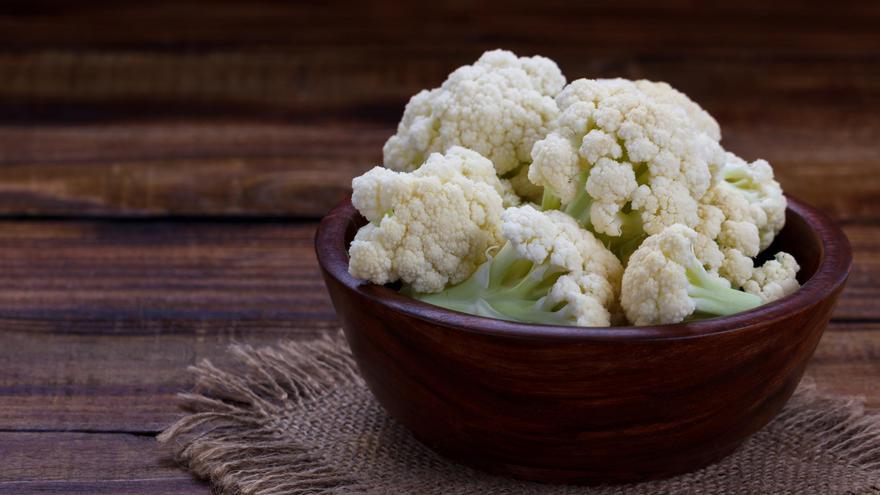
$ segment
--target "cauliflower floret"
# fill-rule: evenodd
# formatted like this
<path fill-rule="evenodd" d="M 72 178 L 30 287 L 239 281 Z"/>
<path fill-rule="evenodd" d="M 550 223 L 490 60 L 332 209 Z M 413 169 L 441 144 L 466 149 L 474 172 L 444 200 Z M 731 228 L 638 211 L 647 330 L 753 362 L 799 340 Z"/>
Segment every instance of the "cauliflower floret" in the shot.
<path fill-rule="evenodd" d="M 701 223 L 698 201 L 709 189 L 723 164 L 724 154 L 708 122 L 709 117 L 697 119 L 703 124 L 693 122 L 696 110 L 663 86 L 645 81 L 636 83 L 622 79 L 604 80 L 579 79 L 566 86 L 556 99 L 561 113 L 551 126 L 551 132 L 533 147 L 529 177 L 532 182 L 545 188 L 543 206 L 548 209 L 560 205 L 584 227 L 604 236 L 603 240 L 625 258 L 620 246 L 635 247 L 646 235 L 658 233 L 668 226 L 678 223 L 693 227 Z"/>
<path fill-rule="evenodd" d="M 725 220 L 721 225 L 720 231 L 717 237 L 716 241 L 720 246 L 737 250 L 746 256 L 753 257 L 759 253 L 759 236 L 757 227 L 752 222 Z"/>
<path fill-rule="evenodd" d="M 532 184 L 550 186 L 557 197 L 566 203 L 573 201 L 578 192 L 578 183 L 575 179 L 580 172 L 580 160 L 577 153 L 577 146 L 568 138 L 556 133 L 552 133 L 543 139 L 535 143 L 531 151 L 532 165 L 528 169 L 527 177 Z"/>
<path fill-rule="evenodd" d="M 574 322 L 577 326 L 594 327 L 604 327 L 612 325 L 612 309 L 616 305 L 615 292 L 610 282 L 601 276 L 591 273 L 578 272 L 560 277 L 552 287 L 545 302 L 546 306 L 552 308 L 559 307 L 563 317 Z"/>
<path fill-rule="evenodd" d="M 455 147 L 445 155 L 433 153 L 422 167 L 411 173 L 396 172 L 378 167 L 353 180 L 352 203 L 370 223 L 360 229 L 351 245 L 349 270 L 352 276 L 380 284 L 402 280 L 420 292 L 437 292 L 468 277 L 485 258 L 485 250 L 499 242 L 503 187 L 496 176 L 491 162 L 473 151 Z"/>
<path fill-rule="evenodd" d="M 707 135 L 716 141 L 720 141 L 721 137 L 721 132 L 720 127 L 716 120 L 698 104 L 693 101 L 685 94 L 677 90 L 667 83 L 644 80 L 638 80 L 633 83 L 641 90 L 656 101 L 666 103 L 680 109 L 695 126 L 699 130 Z"/>
<path fill-rule="evenodd" d="M 721 231 L 721 226 L 726 217 L 721 209 L 713 205 L 704 203 L 698 204 L 698 214 L 699 220 L 695 230 L 711 239 L 717 238 Z"/>
<path fill-rule="evenodd" d="M 757 295 L 765 302 L 774 301 L 790 294 L 797 290 L 800 286 L 796 276 L 800 268 L 794 257 L 786 252 L 780 252 L 775 255 L 774 259 L 766 261 L 762 266 L 755 268 L 749 280 L 744 283 L 743 288 L 746 292 Z"/>
<path fill-rule="evenodd" d="M 419 166 L 427 154 L 434 152 L 444 152 L 452 146 L 459 145 L 475 150 L 492 161 L 498 175 L 504 175 L 529 161 L 532 145 L 546 134 L 546 126 L 559 112 L 553 97 L 564 87 L 565 79 L 554 61 L 544 57 L 518 57 L 509 51 L 495 50 L 486 52 L 474 64 L 457 68 L 439 88 L 418 93 L 408 103 L 396 134 L 387 140 L 383 149 L 385 167 L 407 172 Z"/>
<path fill-rule="evenodd" d="M 701 219 L 697 230 L 715 240 L 725 253 L 725 261 L 719 272 L 736 287 L 742 287 L 751 276 L 754 268 L 752 258 L 769 245 L 784 223 L 785 199 L 777 182 L 772 179 L 772 169 L 757 162 L 751 166 L 732 153 L 726 153 L 726 163 L 721 172 L 721 180 L 704 195 L 700 203 Z"/>
<path fill-rule="evenodd" d="M 621 262 L 589 232 L 580 228 L 571 217 L 556 211 L 542 212 L 529 205 L 506 209 L 502 215 L 501 231 L 506 242 L 467 280 L 436 294 L 415 294 L 417 298 L 435 305 L 478 315 L 524 322 L 564 325 L 607 326 L 616 321 L 620 311 L 617 300 L 622 272 Z"/>
<path fill-rule="evenodd" d="M 676 224 L 646 239 L 630 258 L 623 275 L 621 294 L 621 304 L 629 320 L 636 325 L 677 323 L 697 312 L 703 315 L 722 316 L 747 310 L 762 304 L 759 297 L 731 288 L 729 282 L 715 272 L 724 255 L 712 241 L 687 226 Z"/>
<path fill-rule="evenodd" d="M 502 234 L 514 247 L 523 258 L 538 264 L 547 262 L 570 271 L 581 271 L 598 274 L 618 284 L 622 271 L 621 262 L 589 232 L 579 227 L 573 219 L 559 211 L 542 212 L 529 205 L 516 208 L 507 208 L 502 215 Z"/>
<path fill-rule="evenodd" d="M 756 226 L 760 235 L 759 251 L 766 249 L 771 243 L 780 230 L 784 227 L 787 202 L 779 183 L 775 180 L 772 168 L 765 160 L 759 160 L 749 163 L 732 153 L 727 152 L 725 165 L 721 170 L 721 180 L 715 188 L 739 196 L 740 199 L 734 200 L 728 197 L 725 201 L 735 201 L 740 204 L 735 208 L 737 212 L 742 210 L 742 204 L 747 205 L 749 215 L 740 214 L 753 222 Z"/>
<path fill-rule="evenodd" d="M 753 259 L 745 255 L 739 249 L 727 248 L 722 248 L 724 258 L 719 270 L 719 274 L 730 282 L 733 287 L 740 288 L 751 278 L 754 268 Z"/>

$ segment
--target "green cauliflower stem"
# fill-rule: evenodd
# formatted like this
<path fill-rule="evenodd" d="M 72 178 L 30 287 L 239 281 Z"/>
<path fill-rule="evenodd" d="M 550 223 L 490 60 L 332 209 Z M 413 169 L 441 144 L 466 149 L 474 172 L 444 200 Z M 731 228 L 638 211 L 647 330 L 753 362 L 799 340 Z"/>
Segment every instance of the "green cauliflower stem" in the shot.
<path fill-rule="evenodd" d="M 438 293 L 428 294 L 413 293 L 413 297 L 434 305 L 474 315 L 521 322 L 560 325 L 572 324 L 563 309 L 550 304 L 546 296 L 549 288 L 568 270 L 546 263 L 536 264 L 520 257 L 509 241 L 493 256 L 488 254 L 487 261 L 482 264 L 471 277 L 462 283 Z"/>
<path fill-rule="evenodd" d="M 631 255 L 648 235 L 645 231 L 640 212 L 634 211 L 627 204 L 617 216 L 620 220 L 621 236 L 610 236 L 606 234 L 596 232 L 590 220 L 590 209 L 594 201 L 584 187 L 589 176 L 589 169 L 580 174 L 578 181 L 578 191 L 573 200 L 562 208 L 560 199 L 548 185 L 544 189 L 541 204 L 541 208 L 546 211 L 559 209 L 576 220 L 581 227 L 591 232 L 612 252 L 625 263 Z"/>
<path fill-rule="evenodd" d="M 694 255 L 691 262 L 685 267 L 688 283 L 688 294 L 694 302 L 695 306 L 694 316 L 701 317 L 726 316 L 749 310 L 763 304 L 762 299 L 755 295 L 731 288 L 729 282 L 717 275 L 708 272 Z"/>
<path fill-rule="evenodd" d="M 486 259 L 468 279 L 435 293 L 409 293 L 414 297 L 432 304 L 471 314 L 515 321 L 559 325 L 608 326 L 622 317 L 617 301 L 623 268 L 618 259 L 589 232 L 579 227 L 574 219 L 559 211 L 540 211 L 529 205 L 505 209 L 501 219 L 502 244 L 486 250 Z"/>
<path fill-rule="evenodd" d="M 711 239 L 683 225 L 673 225 L 660 233 L 648 237 L 632 255 L 623 275 L 621 295 L 621 303 L 628 319 L 636 325 L 664 324 L 709 317 L 730 315 L 751 309 L 764 303 L 761 297 L 733 288 L 728 281 L 718 274 L 718 268 L 723 262 L 724 254 Z"/>

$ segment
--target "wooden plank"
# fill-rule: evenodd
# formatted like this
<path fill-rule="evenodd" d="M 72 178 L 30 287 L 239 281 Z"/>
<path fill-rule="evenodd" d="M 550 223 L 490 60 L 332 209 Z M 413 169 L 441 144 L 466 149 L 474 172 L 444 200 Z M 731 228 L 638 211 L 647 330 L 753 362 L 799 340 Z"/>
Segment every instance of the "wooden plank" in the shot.
<path fill-rule="evenodd" d="M 157 445 L 154 437 L 125 434 L 107 434 L 0 432 L 0 457 L 4 461 L 0 471 L 0 493 L 147 493 L 151 494 L 190 493 L 210 493 L 208 486 L 179 469 L 167 453 Z"/>
<path fill-rule="evenodd" d="M 246 123 L 213 125 L 191 124 L 141 124 L 0 129 L 0 214 L 101 215 L 278 215 L 319 217 L 349 193 L 352 178 L 381 162 L 381 147 L 390 130 L 386 128 L 250 124 Z"/>
<path fill-rule="evenodd" d="M 723 125 L 726 146 L 748 158 L 765 157 L 775 164 L 786 190 L 847 220 L 879 220 L 880 169 L 880 112 L 864 111 L 880 98 L 880 79 L 870 47 L 880 44 L 877 6 L 855 3 L 827 9 L 748 2 L 733 9 L 722 6 L 697 7 L 679 2 L 622 7 L 612 1 L 535 10 L 528 5 L 505 5 L 506 16 L 497 16 L 497 5 L 474 6 L 468 15 L 480 23 L 460 23 L 462 13 L 454 5 L 434 4 L 414 22 L 399 22 L 412 10 L 391 3 L 353 6 L 345 11 L 311 3 L 253 5 L 227 1 L 205 9 L 196 2 L 161 1 L 147 6 L 109 5 L 102 1 L 55 5 L 50 9 L 16 3 L 0 22 L 11 48 L 0 52 L 0 144 L 0 215 L 275 215 L 320 217 L 348 190 L 349 180 L 380 161 L 382 143 L 393 130 L 407 99 L 422 88 L 437 86 L 453 68 L 472 61 L 482 50 L 502 45 L 526 54 L 539 52 L 555 58 L 570 78 L 619 76 L 668 80 L 711 110 Z M 58 128 L 58 122 L 107 122 L 111 124 Z"/>
<path fill-rule="evenodd" d="M 876 28 L 880 9 L 867 3 L 836 4 L 834 11 L 812 5 L 771 5 L 756 1 L 737 3 L 736 8 L 720 5 L 695 6 L 683 1 L 660 4 L 643 1 L 626 5 L 612 1 L 534 6 L 528 3 L 490 2 L 469 6 L 466 12 L 454 3 L 438 2 L 415 9 L 390 1 L 337 7 L 314 3 L 214 2 L 209 10 L 196 1 L 161 1 L 145 5 L 122 5 L 93 1 L 34 6 L 24 3 L 0 11 L 0 26 L 8 43 L 0 59 L 0 101 L 20 119 L 33 119 L 39 113 L 57 118 L 89 119 L 104 115 L 164 115 L 241 113 L 250 107 L 253 113 L 320 119 L 341 115 L 397 120 L 403 101 L 422 88 L 436 86 L 452 68 L 472 61 L 481 51 L 501 46 L 526 54 L 542 53 L 557 60 L 570 78 L 616 76 L 667 79 L 716 111 L 715 101 L 750 105 L 755 110 L 780 99 L 830 108 L 849 102 L 862 105 L 879 91 L 872 50 L 880 41 Z"/>
<path fill-rule="evenodd" d="M 17 47 L 62 45 L 99 46 L 212 47 L 234 45 L 259 46 L 273 45 L 313 47 L 334 44 L 339 46 L 378 45 L 450 45 L 454 47 L 512 42 L 566 45 L 593 35 L 602 49 L 617 52 L 639 53 L 643 50 L 693 53 L 743 47 L 754 51 L 840 53 L 862 52 L 876 36 L 877 6 L 870 2 L 837 2 L 833 10 L 812 3 L 770 4 L 756 0 L 738 2 L 734 5 L 714 4 L 695 5 L 684 0 L 660 3 L 641 0 L 624 4 L 608 0 L 583 4 L 552 0 L 538 5 L 528 2 L 490 2 L 464 6 L 455 2 L 434 2 L 424 5 L 403 5 L 391 1 L 346 5 L 344 9 L 332 4 L 314 3 L 216 1 L 208 8 L 198 1 L 159 0 L 148 4 L 123 4 L 94 1 L 71 3 L 58 0 L 36 4 L 24 1 L 5 2 L 0 28 Z M 793 38 L 794 42 L 778 43 Z"/>
<path fill-rule="evenodd" d="M 832 323 L 824 335 L 808 367 L 807 376 L 814 381 L 819 389 L 829 394 L 864 398 L 866 407 L 872 410 L 880 411 L 880 390 L 877 386 L 877 380 L 880 375 L 880 323 Z"/>
<path fill-rule="evenodd" d="M 393 131 L 393 126 L 352 124 L 274 124 L 239 121 L 208 123 L 191 121 L 171 124 L 135 122 L 81 126 L 0 127 L 0 215 L 100 215 L 104 216 L 197 215 L 255 215 L 320 217 L 349 192 L 351 179 L 381 162 L 382 143 Z M 752 114 L 730 116 L 731 123 L 724 122 L 725 146 L 749 159 L 765 158 L 772 162 L 785 191 L 823 209 L 842 221 L 880 221 L 880 151 L 875 144 L 880 140 L 880 114 L 788 109 L 762 120 Z"/>
<path fill-rule="evenodd" d="M 336 322 L 263 322 L 218 321 L 203 324 L 183 321 L 174 323 L 176 327 L 187 329 L 182 334 L 170 329 L 150 335 L 107 334 L 102 336 L 63 333 L 3 332 L 4 347 L 0 356 L 0 430 L 37 431 L 71 430 L 97 432 L 123 431 L 150 434 L 160 431 L 180 416 L 176 394 L 190 389 L 192 382 L 186 368 L 206 358 L 221 366 L 231 363 L 225 348 L 233 342 L 244 342 L 256 345 L 271 345 L 279 339 L 309 339 L 337 328 Z M 811 364 L 809 373 L 823 389 L 840 394 L 865 396 L 869 407 L 880 409 L 880 399 L 875 382 L 880 373 L 880 323 L 833 323 L 823 339 Z"/>
<path fill-rule="evenodd" d="M 7 317 L 34 318 L 108 318 L 121 320 L 160 317 L 170 319 L 224 317 L 228 318 L 281 317 L 299 319 L 332 317 L 333 313 L 316 264 L 313 245 L 315 224 L 252 221 L 191 223 L 155 222 L 102 222 L 0 221 L 0 261 L 7 271 L 0 281 L 0 312 Z"/>
<path fill-rule="evenodd" d="M 42 495 L 49 494 L 72 495 L 155 495 L 210 494 L 215 493 L 207 483 L 190 478 L 176 478 L 171 476 L 164 478 L 138 479 L 133 474 L 132 479 L 89 481 L 40 481 L 0 482 L 0 494 L 21 495 Z"/>
<path fill-rule="evenodd" d="M 181 223 L 158 221 L 128 222 L 0 221 L 0 261 L 6 273 L 0 280 L 0 315 L 32 322 L 56 317 L 58 325 L 74 321 L 123 321 L 224 318 L 229 319 L 327 319 L 335 317 L 316 263 L 313 245 L 315 223 L 244 221 L 230 222 L 199 222 Z M 848 284 L 834 316 L 843 319 L 880 318 L 876 305 L 880 290 L 876 282 L 880 273 L 880 227 L 855 224 L 843 227 L 853 246 L 855 262 Z"/>
<path fill-rule="evenodd" d="M 0 121 L 101 121 L 109 118 L 214 117 L 232 116 L 303 122 L 346 120 L 396 123 L 408 98 L 421 90 L 438 86 L 455 67 L 474 62 L 484 49 L 473 45 L 457 48 L 440 43 L 422 47 L 409 44 L 348 47 L 322 46 L 295 50 L 286 48 L 258 49 L 233 48 L 191 53 L 167 51 L 72 49 L 0 52 L 0 109 Z M 569 80 L 585 77 L 620 77 L 664 80 L 683 90 L 721 119 L 748 111 L 764 116 L 790 109 L 797 111 L 833 111 L 841 107 L 858 108 L 877 98 L 880 86 L 871 55 L 823 56 L 814 52 L 784 55 L 743 51 L 732 58 L 728 53 L 698 55 L 690 58 L 670 57 L 663 52 L 637 57 L 594 53 L 596 45 L 591 37 L 573 46 L 526 45 L 517 52 L 524 55 L 542 54 L 555 60 Z"/>
<path fill-rule="evenodd" d="M 350 6 L 344 10 L 311 3 L 251 4 L 224 0 L 208 10 L 196 2 L 163 0 L 149 5 L 112 5 L 98 1 L 37 7 L 15 1 L 0 21 L 8 42 L 0 57 L 0 141 L 0 215 L 250 215 L 321 216 L 348 188 L 349 180 L 380 161 L 382 143 L 392 131 L 408 98 L 422 88 L 437 86 L 451 69 L 473 60 L 484 49 L 502 46 L 527 54 L 539 52 L 555 58 L 569 77 L 644 77 L 669 81 L 703 104 L 723 124 L 726 146 L 748 158 L 769 158 L 788 191 L 848 221 L 878 221 L 880 112 L 871 111 L 880 97 L 880 76 L 871 47 L 880 46 L 879 8 L 866 2 L 837 5 L 833 12 L 810 5 L 768 5 L 764 2 L 737 3 L 737 8 L 644 2 L 626 7 L 612 1 L 537 9 L 527 4 L 504 5 L 505 16 L 497 16 L 497 5 L 472 6 L 466 17 L 480 22 L 460 22 L 464 13 L 454 4 L 435 3 L 406 23 L 401 21 L 415 11 L 390 3 Z M 58 122 L 107 122 L 111 124 L 58 129 Z"/>
<path fill-rule="evenodd" d="M 0 468 L 0 493 L 154 493 L 207 492 L 205 487 L 178 471 L 150 435 L 135 435 L 118 433 L 24 432 L 0 431 L 0 458 L 5 459 Z M 880 410 L 880 399 L 876 387 L 876 378 L 880 373 L 880 324 L 835 324 L 825 335 L 808 370 L 808 374 L 820 389 L 831 393 L 865 396 L 868 409 Z M 130 353 L 139 351 L 148 358 L 131 358 L 129 372 L 119 381 L 138 381 L 127 386 L 134 390 L 140 390 L 166 410 L 151 419 L 170 423 L 173 419 L 174 400 L 162 395 L 151 395 L 150 385 L 146 383 L 155 374 L 139 366 L 145 361 L 158 358 L 159 351 L 170 352 L 181 342 L 166 340 L 161 349 L 152 350 L 135 339 L 115 344 L 127 344 Z M 83 397 L 80 402 L 92 402 L 91 416 L 111 425 L 115 417 L 126 416 L 132 421 L 145 419 L 133 416 L 130 411 L 139 404 L 103 402 L 99 392 L 98 396 Z M 120 371 L 115 365 L 124 358 L 111 359 L 119 349 L 105 339 L 94 347 L 107 346 L 106 352 L 82 352 L 78 349 L 72 349 L 70 356 L 79 355 L 89 360 L 85 367 L 98 364 L 104 358 L 111 358 L 106 371 L 91 380 L 116 380 L 113 376 Z M 168 375 L 176 375 L 181 383 L 185 383 L 183 369 L 179 364 L 166 362 Z M 77 392 L 69 390 L 63 397 L 57 396 L 50 403 L 71 402 Z M 211 358 L 223 366 L 223 353 L 218 349 L 211 349 Z M 62 346 L 62 336 L 53 336 L 45 349 Z M 78 369 L 82 364 L 68 362 L 63 364 Z M 68 379 L 75 383 L 79 378 L 76 372 Z M 93 383 L 91 389 L 101 391 L 101 384 Z M 34 411 L 23 408 L 17 411 L 21 415 Z M 6 411 L 7 405 L 0 402 L 0 410 Z M 58 362 L 55 358 L 43 362 Z M 102 414 L 94 414 L 102 408 Z"/>
<path fill-rule="evenodd" d="M 0 221 L 0 264 L 8 268 L 0 284 L 0 429 L 118 431 L 157 432 L 179 415 L 173 396 L 191 385 L 185 368 L 206 357 L 223 362 L 226 345 L 239 341 L 268 345 L 280 338 L 308 338 L 337 328 L 336 318 L 319 276 L 311 244 L 315 224 L 275 222 L 110 222 Z M 880 359 L 878 321 L 876 280 L 880 271 L 880 227 L 853 225 L 845 227 L 856 252 L 854 271 L 836 314 L 842 333 L 830 332 L 816 357 L 817 379 L 830 387 L 871 396 L 871 405 L 880 404 L 880 397 L 873 397 Z"/>
<path fill-rule="evenodd" d="M 866 320 L 877 319 L 880 308 L 877 303 L 880 298 L 880 287 L 878 275 L 880 271 L 880 226 L 874 225 L 846 225 L 843 230 L 849 239 L 853 249 L 853 264 L 849 279 L 838 304 L 834 317 L 842 319 L 857 319 Z"/>
<path fill-rule="evenodd" d="M 58 320 L 43 322 L 42 329 L 14 327 L 4 323 L 2 333 L 3 347 L 0 351 L 0 430 L 70 430 L 100 432 L 124 431 L 155 434 L 180 416 L 175 395 L 191 388 L 192 382 L 186 368 L 208 358 L 220 365 L 230 363 L 226 350 L 231 343 L 251 343 L 257 345 L 270 345 L 280 339 L 309 339 L 339 328 L 335 320 L 264 319 L 252 320 L 228 319 L 200 320 L 176 319 L 164 322 L 146 318 L 139 321 L 108 320 L 76 323 L 79 327 L 91 327 L 90 333 L 70 332 L 67 327 L 71 323 Z"/>

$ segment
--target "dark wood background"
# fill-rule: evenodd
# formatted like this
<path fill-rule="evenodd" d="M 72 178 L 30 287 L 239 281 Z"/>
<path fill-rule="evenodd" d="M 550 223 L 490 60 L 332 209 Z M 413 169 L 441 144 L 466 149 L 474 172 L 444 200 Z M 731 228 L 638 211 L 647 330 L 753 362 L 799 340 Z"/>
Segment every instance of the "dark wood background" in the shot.
<path fill-rule="evenodd" d="M 620 76 L 667 80 L 702 104 L 723 124 L 723 145 L 745 157 L 771 160 L 786 191 L 824 209 L 842 224 L 854 247 L 855 265 L 848 287 L 807 373 L 821 388 L 841 394 L 866 396 L 868 408 L 880 410 L 880 8 L 877 2 L 794 3 L 783 5 L 755 0 L 708 5 L 698 2 L 496 2 L 473 6 L 463 1 L 403 5 L 393 1 L 326 5 L 322 2 L 234 1 L 4 1 L 0 9 L 0 261 L 5 276 L 0 277 L 0 493 L 210 493 L 207 487 L 173 465 L 155 444 L 154 435 L 178 416 L 174 395 L 191 385 L 185 367 L 205 357 L 223 364 L 225 346 L 234 341 L 269 344 L 279 338 L 310 338 L 338 325 L 320 279 L 311 246 L 316 220 L 346 193 L 351 178 L 376 164 L 410 94 L 439 84 L 448 72 L 496 46 L 554 58 L 569 78 Z"/>

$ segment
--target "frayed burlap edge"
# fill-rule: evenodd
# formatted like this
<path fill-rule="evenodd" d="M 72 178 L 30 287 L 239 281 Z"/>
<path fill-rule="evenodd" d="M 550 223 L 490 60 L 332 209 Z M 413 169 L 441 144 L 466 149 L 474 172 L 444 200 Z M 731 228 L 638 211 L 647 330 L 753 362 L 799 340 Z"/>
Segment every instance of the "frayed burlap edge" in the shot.
<path fill-rule="evenodd" d="M 196 375 L 195 391 L 181 395 L 183 407 L 192 414 L 182 418 L 158 436 L 159 443 L 171 445 L 176 458 L 198 476 L 209 480 L 224 493 L 265 495 L 311 493 L 348 493 L 363 491 L 364 487 L 348 474 L 339 472 L 327 463 L 312 446 L 294 442 L 278 433 L 284 429 L 277 422 L 287 415 L 282 413 L 328 393 L 337 386 L 362 381 L 341 332 L 312 342 L 281 342 L 276 346 L 259 348 L 237 344 L 229 348 L 240 367 L 231 371 L 220 370 L 207 360 L 189 369 Z"/>
<path fill-rule="evenodd" d="M 380 488 L 334 468 L 320 453 L 320 447 L 299 443 L 280 433 L 287 430 L 283 420 L 307 402 L 316 400 L 343 385 L 364 385 L 341 331 L 317 340 L 305 342 L 283 341 L 274 346 L 258 348 L 237 344 L 229 348 L 238 366 L 229 371 L 219 369 L 206 359 L 189 369 L 197 378 L 193 393 L 180 394 L 184 408 L 191 412 L 158 436 L 159 442 L 170 446 L 177 460 L 187 466 L 195 475 L 210 480 L 222 493 L 271 495 L 317 493 L 331 494 L 364 492 Z M 841 464 L 868 471 L 880 470 L 880 416 L 865 413 L 862 399 L 825 396 L 819 393 L 813 384 L 805 380 L 773 424 L 787 431 L 799 431 L 824 439 L 805 448 L 817 454 L 837 458 Z"/>

